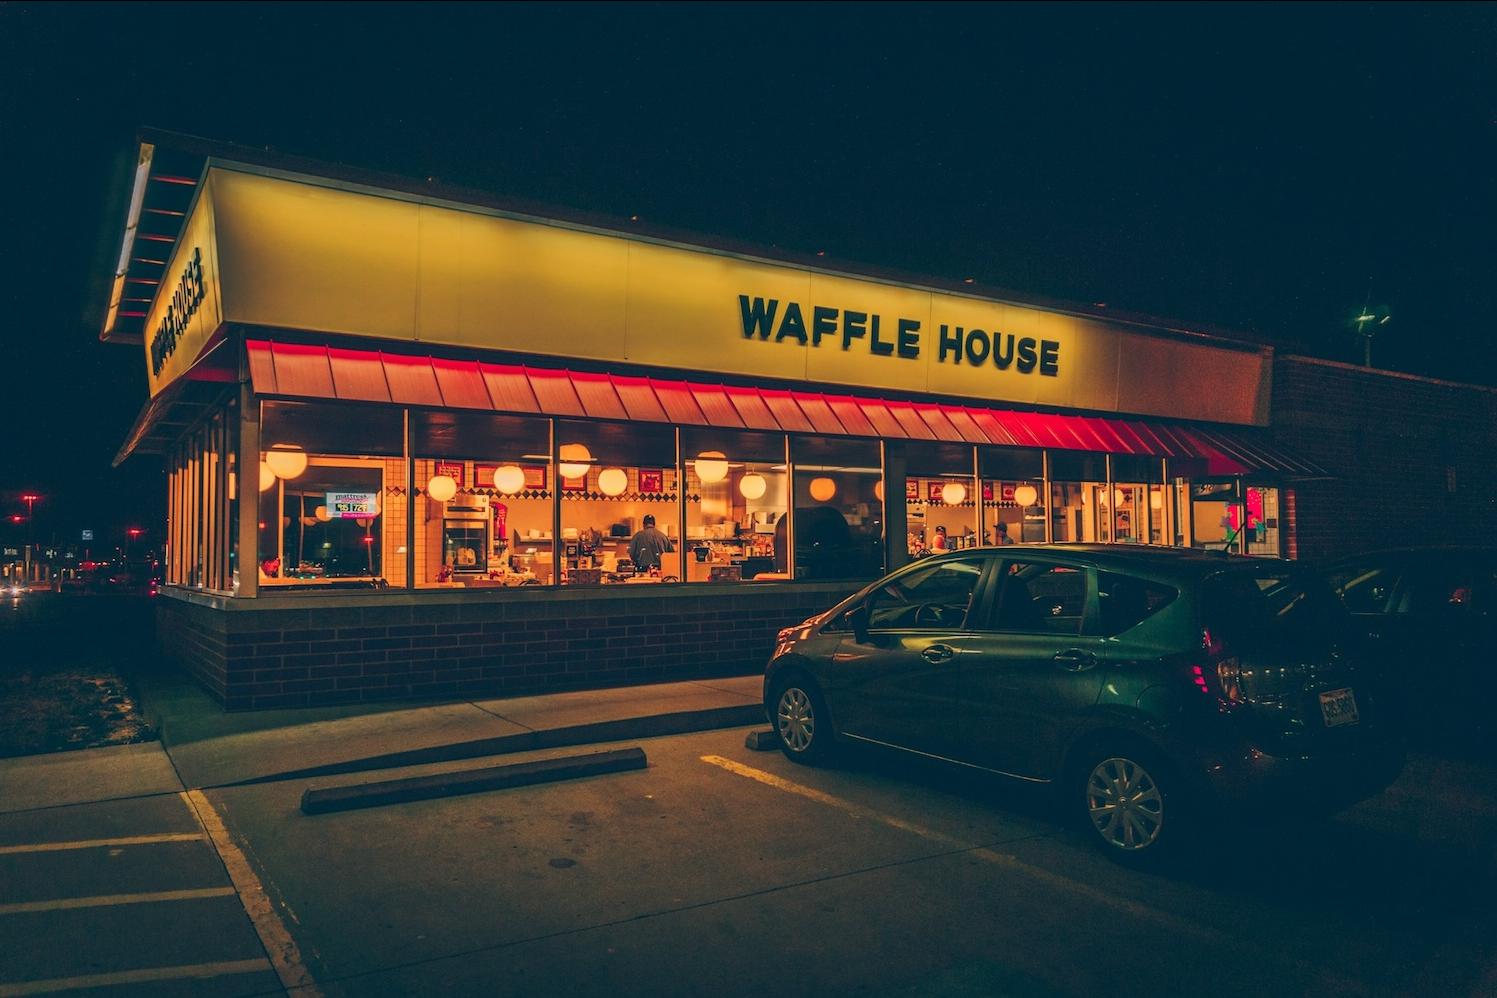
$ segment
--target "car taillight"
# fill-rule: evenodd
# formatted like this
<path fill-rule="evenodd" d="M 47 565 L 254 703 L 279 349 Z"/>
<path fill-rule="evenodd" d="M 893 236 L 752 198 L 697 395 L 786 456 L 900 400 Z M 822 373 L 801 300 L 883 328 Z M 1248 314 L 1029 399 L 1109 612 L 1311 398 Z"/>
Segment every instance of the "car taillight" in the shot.
<path fill-rule="evenodd" d="M 1190 677 L 1194 686 L 1203 694 L 1216 697 L 1225 707 L 1244 703 L 1241 662 L 1237 657 L 1228 654 L 1225 645 L 1207 630 L 1202 635 L 1202 650 L 1206 656 L 1204 664 L 1194 664 L 1189 667 Z"/>

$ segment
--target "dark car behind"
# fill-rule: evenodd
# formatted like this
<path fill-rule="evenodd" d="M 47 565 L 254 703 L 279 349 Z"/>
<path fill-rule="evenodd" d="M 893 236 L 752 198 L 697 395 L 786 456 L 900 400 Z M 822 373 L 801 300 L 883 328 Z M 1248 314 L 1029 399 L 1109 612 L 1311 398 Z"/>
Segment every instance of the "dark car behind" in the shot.
<path fill-rule="evenodd" d="M 1079 809 L 1111 852 L 1134 857 L 1157 852 L 1206 813 L 1265 818 L 1305 810 L 1334 810 L 1386 787 L 1402 766 L 1401 746 L 1381 716 L 1378 692 L 1349 619 L 1322 577 L 1294 563 L 1170 549 L 1055 545 L 978 549 L 923 560 L 875 583 L 800 627 L 785 629 L 765 675 L 766 709 L 789 757 L 813 762 L 838 741 L 868 741 L 1058 787 L 1065 805 Z"/>
<path fill-rule="evenodd" d="M 1464 546 L 1460 547 L 1415 547 L 1368 552 L 1330 563 L 1325 572 L 1360 632 L 1368 638 L 1373 659 L 1381 669 L 1388 692 L 1388 704 L 1420 742 L 1490 748 L 1497 740 L 1488 680 L 1489 664 L 1497 647 L 1497 547 Z"/>

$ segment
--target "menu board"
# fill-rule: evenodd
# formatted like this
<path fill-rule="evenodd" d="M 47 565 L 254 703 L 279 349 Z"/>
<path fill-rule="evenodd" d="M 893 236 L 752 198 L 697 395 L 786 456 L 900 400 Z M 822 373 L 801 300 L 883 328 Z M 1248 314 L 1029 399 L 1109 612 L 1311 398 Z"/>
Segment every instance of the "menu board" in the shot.
<path fill-rule="evenodd" d="M 369 492 L 331 492 L 326 494 L 326 508 L 331 518 L 367 518 L 377 516 L 379 512 L 377 504 L 377 493 Z"/>

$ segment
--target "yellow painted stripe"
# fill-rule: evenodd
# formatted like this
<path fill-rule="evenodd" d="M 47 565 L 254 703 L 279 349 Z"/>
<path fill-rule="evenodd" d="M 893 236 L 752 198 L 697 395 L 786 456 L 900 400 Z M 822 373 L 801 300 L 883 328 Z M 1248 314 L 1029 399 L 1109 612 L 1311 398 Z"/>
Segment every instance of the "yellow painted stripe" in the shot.
<path fill-rule="evenodd" d="M 279 979 L 284 988 L 306 998 L 321 998 L 321 992 L 304 964 L 299 949 L 277 912 L 271 900 L 243 852 L 231 838 L 220 816 L 200 790 L 183 791 L 181 796 L 216 849 Z"/>
<path fill-rule="evenodd" d="M 876 821 L 893 828 L 912 833 L 951 849 L 967 851 L 972 855 L 1033 879 L 1080 896 L 1091 902 L 1122 911 L 1133 917 L 1147 919 L 1176 931 L 1216 941 L 1226 941 L 1223 934 L 1149 906 L 1140 904 L 1025 862 L 1012 855 L 987 847 L 981 847 L 934 830 L 865 808 L 858 804 L 722 757 L 709 755 L 701 757 L 702 761 L 783 791 L 795 794 L 836 808 L 856 818 Z"/>
<path fill-rule="evenodd" d="M 15 983 L 0 983 L 0 998 L 13 998 L 68 990 L 120 986 L 132 984 L 185 979 L 202 979 L 267 971 L 273 969 L 264 957 L 246 960 L 141 969 L 137 970 Z"/>
<path fill-rule="evenodd" d="M 157 834 L 111 838 L 24 844 L 20 845 L 0 846 L 0 855 L 41 852 L 78 850 L 105 847 L 116 847 L 192 841 L 202 841 L 207 837 L 201 833 L 163 833 Z"/>
<path fill-rule="evenodd" d="M 232 895 L 235 890 L 231 887 L 212 888 L 53 899 L 49 900 L 0 904 L 0 916 L 15 914 L 97 907 L 147 903 L 195 900 Z"/>

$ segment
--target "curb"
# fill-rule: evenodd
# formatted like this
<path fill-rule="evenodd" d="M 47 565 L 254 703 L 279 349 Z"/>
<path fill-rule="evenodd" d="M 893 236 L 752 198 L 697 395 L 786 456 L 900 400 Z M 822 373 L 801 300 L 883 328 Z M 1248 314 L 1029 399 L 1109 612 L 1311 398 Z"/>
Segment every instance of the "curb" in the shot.
<path fill-rule="evenodd" d="M 246 786 L 273 782 L 374 771 L 547 749 L 688 733 L 761 723 L 765 720 L 762 703 L 747 704 L 559 727 L 403 751 L 265 775 L 217 785 L 206 789 Z"/>
<path fill-rule="evenodd" d="M 305 815 L 314 815 L 519 787 L 646 768 L 647 760 L 643 749 L 635 748 L 488 767 L 448 773 L 327 788 L 309 788 L 303 793 L 300 808 Z"/>

